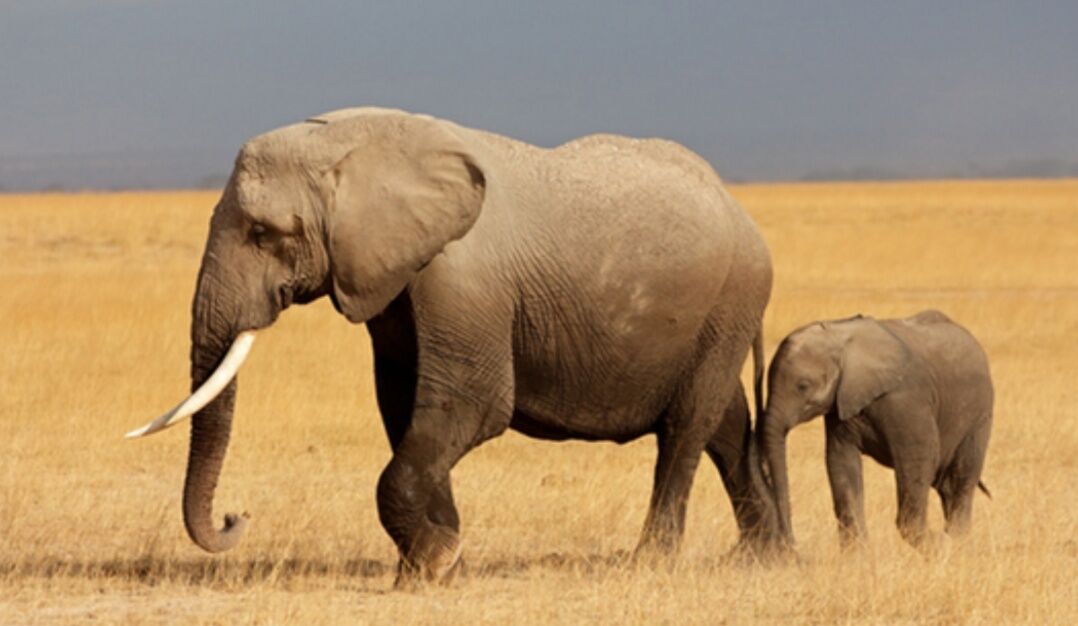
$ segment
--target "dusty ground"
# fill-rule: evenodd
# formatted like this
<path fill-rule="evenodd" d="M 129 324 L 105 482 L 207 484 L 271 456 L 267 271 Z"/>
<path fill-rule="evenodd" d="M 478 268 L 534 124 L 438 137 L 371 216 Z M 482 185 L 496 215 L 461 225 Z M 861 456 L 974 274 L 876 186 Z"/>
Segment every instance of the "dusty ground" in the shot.
<path fill-rule="evenodd" d="M 903 544 L 894 529 L 894 487 L 891 473 L 866 462 L 867 506 L 872 546 L 861 554 L 839 554 L 822 458 L 821 423 L 800 428 L 790 438 L 793 507 L 802 563 L 767 568 L 734 564 L 721 559 L 736 537 L 728 503 L 713 468 L 701 463 L 680 563 L 673 571 L 630 570 L 617 562 L 633 546 L 643 520 L 655 449 L 650 439 L 628 445 L 536 442 L 510 433 L 467 456 L 454 472 L 470 569 L 450 586 L 413 593 L 391 592 L 394 549 L 376 521 L 373 485 L 390 454 L 374 407 L 369 351 L 363 329 L 349 325 L 324 302 L 290 311 L 261 338 L 243 372 L 233 441 L 218 495 L 217 511 L 248 510 L 254 518 L 241 547 L 221 558 L 204 555 L 184 536 L 179 507 L 187 434 L 184 426 L 134 443 L 121 435 L 176 403 L 187 388 L 189 302 L 214 193 L 142 193 L 0 196 L 0 624 L 84 623 L 285 624 L 428 623 L 845 623 L 1073 623 L 1078 620 L 1078 497 L 1078 419 L 1078 180 L 742 186 L 731 189 L 761 225 L 774 255 L 777 280 L 766 326 L 769 346 L 804 321 L 862 312 L 887 317 L 938 307 L 968 326 L 988 348 L 998 391 L 996 422 L 985 478 L 996 498 L 976 498 L 973 536 L 927 561 Z M 932 505 L 931 524 L 940 528 L 939 506 Z"/>

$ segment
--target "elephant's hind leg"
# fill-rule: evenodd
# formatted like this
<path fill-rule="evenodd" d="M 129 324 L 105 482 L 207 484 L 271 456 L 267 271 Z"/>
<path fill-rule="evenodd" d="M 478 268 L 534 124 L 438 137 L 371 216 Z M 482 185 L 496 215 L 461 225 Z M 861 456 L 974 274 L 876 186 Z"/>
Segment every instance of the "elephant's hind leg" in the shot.
<path fill-rule="evenodd" d="M 730 500 L 740 533 L 739 545 L 746 546 L 758 551 L 768 547 L 767 542 L 777 534 L 775 526 L 774 511 L 769 509 L 765 486 L 759 472 L 755 458 L 750 452 L 753 442 L 748 405 L 743 387 L 736 385 L 719 425 L 706 446 L 706 452 L 717 469 Z"/>
<path fill-rule="evenodd" d="M 898 512 L 896 520 L 896 524 L 903 538 L 914 547 L 920 548 L 928 537 L 927 518 L 927 503 L 931 477 L 931 473 L 927 473 L 916 467 L 906 468 L 896 462 L 896 477 L 898 500 Z"/>
<path fill-rule="evenodd" d="M 676 552 L 683 534 L 687 502 L 701 454 L 715 431 L 737 384 L 737 375 L 748 349 L 749 342 L 747 338 L 735 346 L 722 342 L 711 349 L 695 369 L 689 373 L 667 409 L 657 432 L 659 449 L 649 510 L 637 554 L 670 555 Z"/>
<path fill-rule="evenodd" d="M 676 552 L 684 531 L 687 500 L 704 445 L 705 429 L 687 424 L 683 419 L 680 427 L 664 426 L 658 434 L 659 453 L 656 465 L 651 500 L 641 539 L 636 551 L 641 556 L 667 556 Z"/>
<path fill-rule="evenodd" d="M 945 530 L 948 535 L 958 537 L 966 534 L 971 524 L 973 500 L 979 482 L 983 467 L 988 438 L 989 428 L 987 424 L 968 435 L 957 448 L 952 462 L 945 472 L 937 488 L 942 501 L 945 519 Z"/>
<path fill-rule="evenodd" d="M 945 523 L 945 532 L 952 537 L 957 537 L 965 535 L 969 529 L 972 513 L 972 501 L 977 484 L 975 480 L 971 485 L 966 481 L 953 480 L 947 476 L 938 488 L 943 508 Z"/>
<path fill-rule="evenodd" d="M 940 448 L 939 433 L 933 409 L 914 397 L 897 391 L 884 396 L 875 403 L 871 414 L 874 425 L 887 445 L 894 468 L 898 503 L 896 524 L 901 535 L 909 544 L 922 551 L 932 549 L 935 542 L 926 541 L 931 539 L 927 526 L 927 511 L 928 493 L 937 480 L 940 464 Z"/>
<path fill-rule="evenodd" d="M 928 494 L 934 481 L 938 466 L 939 452 L 938 441 L 934 438 L 928 441 L 921 437 L 909 434 L 909 431 L 896 431 L 888 434 L 888 441 L 893 456 L 898 502 L 898 510 L 896 524 L 903 538 L 914 547 L 919 549 L 931 547 L 925 542 L 929 537 L 927 525 L 927 510 Z M 920 422 L 929 423 L 931 418 L 925 417 Z M 928 429 L 920 429 L 923 433 Z M 912 429 L 914 433 L 919 429 Z"/>

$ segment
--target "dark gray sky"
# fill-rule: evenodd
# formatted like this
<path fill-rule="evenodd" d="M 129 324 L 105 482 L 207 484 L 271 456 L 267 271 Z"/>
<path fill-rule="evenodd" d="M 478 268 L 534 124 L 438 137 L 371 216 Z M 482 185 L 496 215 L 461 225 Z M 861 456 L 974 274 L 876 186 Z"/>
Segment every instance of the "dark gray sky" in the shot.
<path fill-rule="evenodd" d="M 804 2 L 458 1 L 397 2 L 306 1 L 0 0 L 0 185 L 6 188 L 65 187 L 184 186 L 227 173 L 244 138 L 325 110 L 361 104 L 392 106 L 429 113 L 547 146 L 596 131 L 674 138 L 701 152 L 729 179 L 794 179 L 808 176 L 1078 174 L 1078 3 L 1071 1 Z"/>

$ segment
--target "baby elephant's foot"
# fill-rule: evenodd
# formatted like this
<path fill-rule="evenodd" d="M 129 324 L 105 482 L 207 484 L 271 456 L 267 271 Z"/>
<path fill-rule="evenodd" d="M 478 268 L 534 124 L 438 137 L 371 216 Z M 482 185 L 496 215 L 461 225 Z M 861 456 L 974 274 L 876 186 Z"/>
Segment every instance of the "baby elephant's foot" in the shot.
<path fill-rule="evenodd" d="M 459 568 L 461 552 L 461 541 L 457 532 L 448 527 L 426 521 L 415 537 L 412 547 L 408 554 L 401 557 L 395 587 L 399 589 L 413 588 L 423 583 L 445 583 L 452 579 Z"/>
<path fill-rule="evenodd" d="M 927 559 L 936 560 L 949 558 L 953 548 L 951 538 L 943 533 L 933 532 L 926 532 L 918 544 L 914 545 L 915 549 L 923 556 Z"/>

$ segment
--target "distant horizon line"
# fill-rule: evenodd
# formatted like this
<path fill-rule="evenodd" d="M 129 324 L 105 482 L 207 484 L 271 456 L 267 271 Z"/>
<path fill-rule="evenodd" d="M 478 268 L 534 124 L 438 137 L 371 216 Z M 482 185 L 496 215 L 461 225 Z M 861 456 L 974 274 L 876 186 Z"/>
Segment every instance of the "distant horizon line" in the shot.
<path fill-rule="evenodd" d="M 982 175 L 902 176 L 871 178 L 740 178 L 720 177 L 723 183 L 732 186 L 769 185 L 860 184 L 883 184 L 967 182 L 1002 182 L 1055 181 L 1078 180 L 1078 173 L 1056 175 Z M 201 186 L 196 184 L 187 186 L 178 185 L 120 186 L 76 186 L 68 187 L 59 185 L 40 187 L 0 187 L 0 195 L 46 195 L 132 193 L 155 192 L 165 193 L 176 192 L 218 192 L 223 190 L 223 186 Z"/>
<path fill-rule="evenodd" d="M 26 192 L 221 189 L 228 180 L 228 172 L 223 169 L 232 162 L 220 156 L 225 151 L 208 149 L 201 150 L 186 149 L 97 153 L 93 154 L 0 156 L 0 192 Z M 941 180 L 1057 179 L 1078 177 L 1078 159 L 1068 156 L 998 157 L 991 159 L 918 165 L 910 164 L 850 164 L 822 163 L 816 167 L 774 164 L 767 166 L 746 164 L 742 167 L 719 167 L 715 155 L 702 154 L 723 180 L 733 184 L 769 183 Z"/>

